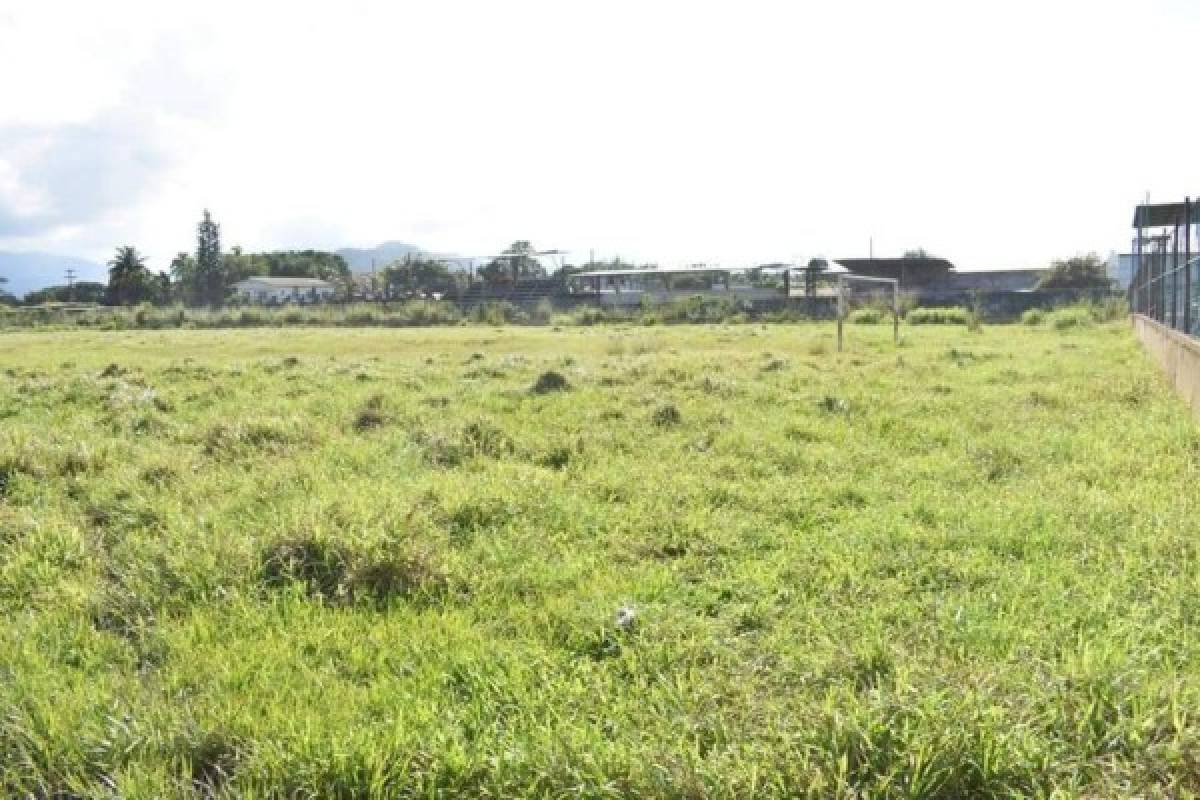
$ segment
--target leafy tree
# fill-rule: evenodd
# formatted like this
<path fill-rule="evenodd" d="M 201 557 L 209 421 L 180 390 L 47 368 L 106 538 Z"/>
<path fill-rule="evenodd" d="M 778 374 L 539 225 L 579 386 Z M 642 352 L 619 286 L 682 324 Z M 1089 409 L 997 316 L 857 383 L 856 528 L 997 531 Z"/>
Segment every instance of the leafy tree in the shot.
<path fill-rule="evenodd" d="M 519 240 L 514 242 L 499 256 L 491 261 L 480 270 L 481 278 L 490 283 L 516 282 L 521 279 L 545 277 L 546 271 L 536 257 L 536 250 L 528 240 Z"/>
<path fill-rule="evenodd" d="M 265 264 L 255 254 L 245 254 L 240 246 L 235 245 L 228 253 L 222 254 L 221 259 L 223 282 L 226 285 L 257 275 L 268 275 L 269 273 Z"/>
<path fill-rule="evenodd" d="M 201 301 L 196 259 L 190 254 L 185 252 L 179 252 L 170 264 L 170 277 L 174 299 L 189 305 L 198 305 Z"/>
<path fill-rule="evenodd" d="M 110 305 L 133 305 L 144 302 L 161 302 L 163 298 L 160 278 L 151 274 L 146 267 L 144 259 L 133 246 L 118 247 L 115 257 L 109 262 L 109 277 L 106 300 Z"/>
<path fill-rule="evenodd" d="M 409 255 L 385 268 L 384 275 L 385 290 L 388 296 L 451 291 L 456 286 L 456 277 L 443 262 L 418 256 Z"/>
<path fill-rule="evenodd" d="M 241 248 L 235 246 L 223 259 L 227 282 L 235 282 L 252 276 L 297 277 L 338 281 L 350 277 L 349 266 L 342 256 L 333 252 L 313 250 L 294 251 L 278 251 L 258 253 L 244 253 Z"/>
<path fill-rule="evenodd" d="M 151 295 L 150 302 L 157 304 L 165 304 L 170 302 L 172 298 L 172 284 L 170 272 L 160 271 L 156 274 L 150 276 L 150 281 Z"/>
<path fill-rule="evenodd" d="M 0 288 L 0 305 L 15 305 L 17 302 L 17 298 L 13 295 L 5 290 Z M 0 276 L 0 287 L 1 287 L 8 283 L 8 279 L 4 276 Z"/>
<path fill-rule="evenodd" d="M 268 274 L 272 276 L 303 277 L 333 281 L 350 276 L 350 268 L 342 256 L 336 253 L 309 249 L 300 251 L 278 251 L 261 254 L 268 266 Z"/>
<path fill-rule="evenodd" d="M 1038 283 L 1038 289 L 1094 288 L 1099 289 L 1111 288 L 1111 281 L 1108 275 L 1105 262 L 1094 252 L 1084 255 L 1077 255 L 1067 259 L 1052 261 L 1048 272 Z"/>
<path fill-rule="evenodd" d="M 24 305 L 39 305 L 47 303 L 64 303 L 73 302 L 98 304 L 104 302 L 108 289 L 106 284 L 98 282 L 80 281 L 71 286 L 61 285 L 48 287 L 27 293 L 22 300 Z"/>
<path fill-rule="evenodd" d="M 829 270 L 829 264 L 827 260 L 823 258 L 817 257 L 809 260 L 804 272 L 804 285 L 805 297 L 810 298 L 816 298 L 817 284 L 820 274 Z"/>
<path fill-rule="evenodd" d="M 225 265 L 221 257 L 220 226 L 212 220 L 210 212 L 205 208 L 202 220 L 197 226 L 196 277 L 196 288 L 199 301 L 210 306 L 219 306 L 225 298 L 227 279 Z"/>

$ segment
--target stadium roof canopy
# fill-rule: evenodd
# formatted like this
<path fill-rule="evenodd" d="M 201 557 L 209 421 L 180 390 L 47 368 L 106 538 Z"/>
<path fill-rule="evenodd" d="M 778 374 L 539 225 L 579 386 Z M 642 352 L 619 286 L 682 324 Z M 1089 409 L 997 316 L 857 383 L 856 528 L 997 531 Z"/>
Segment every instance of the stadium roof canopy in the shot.
<path fill-rule="evenodd" d="M 955 271 L 955 267 L 950 261 L 940 258 L 921 257 L 919 258 L 854 258 L 836 259 L 836 262 L 854 274 L 898 279 L 903 283 L 932 281 L 943 277 Z"/>
<path fill-rule="evenodd" d="M 1133 222 L 1133 228 L 1156 227 L 1167 227 L 1186 223 L 1187 204 L 1177 202 L 1161 204 L 1145 204 L 1137 206 Z M 1191 206 L 1191 224 L 1200 224 L 1200 202 L 1193 202 Z"/>
<path fill-rule="evenodd" d="M 570 277 L 630 277 L 683 274 L 727 274 L 737 272 L 742 272 L 754 269 L 753 267 L 670 267 L 643 269 L 599 270 L 571 273 Z"/>
<path fill-rule="evenodd" d="M 773 265 L 727 267 L 696 266 L 692 267 L 659 267 L 643 269 L 597 270 L 571 273 L 569 277 L 626 277 L 694 274 L 726 274 L 748 272 L 757 272 L 769 274 L 776 274 L 784 272 L 802 272 L 806 270 L 805 266 L 771 264 Z M 829 266 L 824 272 L 835 273 L 845 271 L 834 262 L 829 262 Z"/>

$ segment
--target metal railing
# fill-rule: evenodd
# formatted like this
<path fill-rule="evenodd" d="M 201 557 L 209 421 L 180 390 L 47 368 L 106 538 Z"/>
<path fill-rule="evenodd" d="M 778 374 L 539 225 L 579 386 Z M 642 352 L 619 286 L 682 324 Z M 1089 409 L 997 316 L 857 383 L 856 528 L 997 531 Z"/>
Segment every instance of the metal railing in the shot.
<path fill-rule="evenodd" d="M 1144 315 L 1166 326 L 1193 336 L 1200 336 L 1200 256 L 1185 260 L 1183 255 L 1166 251 L 1143 253 L 1136 258 L 1134 278 L 1128 291 L 1130 308 L 1135 313 Z"/>

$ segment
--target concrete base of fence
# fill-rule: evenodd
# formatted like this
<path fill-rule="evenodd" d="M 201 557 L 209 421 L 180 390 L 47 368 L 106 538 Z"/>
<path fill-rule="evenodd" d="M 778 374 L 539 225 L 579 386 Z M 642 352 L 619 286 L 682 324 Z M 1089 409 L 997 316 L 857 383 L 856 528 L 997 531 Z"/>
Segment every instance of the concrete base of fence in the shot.
<path fill-rule="evenodd" d="M 1200 422 L 1200 341 L 1169 328 L 1147 317 L 1135 314 L 1132 319 L 1135 332 L 1149 354 L 1161 367 L 1176 390 L 1189 404 L 1196 419 Z"/>

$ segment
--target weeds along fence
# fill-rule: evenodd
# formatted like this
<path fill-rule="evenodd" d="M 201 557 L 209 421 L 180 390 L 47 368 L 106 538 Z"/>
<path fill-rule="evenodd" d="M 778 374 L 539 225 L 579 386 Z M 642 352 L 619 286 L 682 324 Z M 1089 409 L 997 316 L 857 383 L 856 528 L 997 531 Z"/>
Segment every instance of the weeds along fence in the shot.
<path fill-rule="evenodd" d="M 833 318 L 830 304 L 782 299 L 777 303 L 746 303 L 729 298 L 689 297 L 668 303 L 620 308 L 577 303 L 559 304 L 543 298 L 535 303 L 518 304 L 499 299 L 462 305 L 448 300 L 415 300 L 387 303 L 364 303 L 271 307 L 251 306 L 213 310 L 192 308 L 143 306 L 132 308 L 95 307 L 81 308 L 51 307 L 0 309 L 0 329 L 65 328 L 108 330 L 185 328 L 212 329 L 270 327 L 422 327 L 477 324 L 486 325 L 591 325 L 609 322 L 643 324 L 657 324 L 774 321 L 782 322 L 818 318 Z"/>
<path fill-rule="evenodd" d="M 1192 336 L 1200 336 L 1200 256 L 1185 261 L 1177 252 L 1153 252 L 1141 255 L 1128 294 L 1131 310 L 1156 321 L 1165 326 Z"/>
<path fill-rule="evenodd" d="M 447 300 L 420 300 L 271 307 L 249 306 L 211 310 L 178 306 L 119 308 L 99 306 L 52 306 L 0 309 L 0 329 L 86 329 L 103 330 L 188 328 L 205 329 L 272 327 L 425 327 L 459 325 L 555 325 L 572 326 L 611 323 L 650 325 L 659 324 L 827 321 L 836 318 L 836 297 L 744 298 L 696 295 L 663 302 L 626 306 L 601 305 L 570 298 L 561 303 L 544 297 L 535 302 L 519 303 L 496 299 L 462 304 Z M 1050 310 L 1075 305 L 1126 304 L 1122 296 L 1086 296 L 1069 292 L 997 292 L 931 300 L 902 291 L 901 310 L 912 324 L 931 321 L 928 314 L 910 312 L 955 306 L 962 314 L 969 310 L 989 322 L 1015 321 L 1028 309 Z M 868 322 L 869 308 L 851 321 Z"/>
<path fill-rule="evenodd" d="M 1026 312 L 1034 310 L 1048 312 L 1067 307 L 1081 305 L 1107 305 L 1115 302 L 1125 307 L 1126 299 L 1124 293 L 1103 289 L 1040 289 L 1036 290 L 949 291 L 921 292 L 915 300 L 919 306 L 932 308 L 963 307 L 975 309 L 992 321 L 1006 321 L 1018 319 Z"/>

